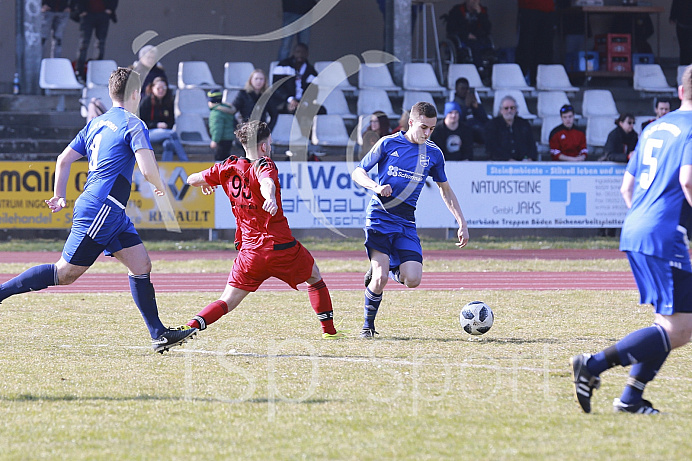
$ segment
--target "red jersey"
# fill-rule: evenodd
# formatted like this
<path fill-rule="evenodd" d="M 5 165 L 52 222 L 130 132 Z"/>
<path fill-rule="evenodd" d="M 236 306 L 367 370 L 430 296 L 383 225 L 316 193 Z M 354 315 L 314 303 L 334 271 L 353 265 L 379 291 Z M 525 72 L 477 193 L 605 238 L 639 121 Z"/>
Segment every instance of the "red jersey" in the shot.
<path fill-rule="evenodd" d="M 555 0 L 518 0 L 518 7 L 524 9 L 536 10 L 544 12 L 551 12 L 555 11 Z"/>
<path fill-rule="evenodd" d="M 262 248 L 275 249 L 279 246 L 291 243 L 295 240 L 288 225 L 288 221 L 283 213 L 277 167 L 269 157 L 262 157 L 255 161 L 251 161 L 243 157 L 230 156 L 225 162 L 217 164 L 202 172 L 204 180 L 212 187 L 221 185 L 230 200 L 238 231 L 242 236 L 240 240 L 243 249 L 257 249 Z M 260 191 L 260 181 L 265 178 L 271 178 L 276 186 L 276 196 L 278 211 L 274 216 L 262 209 L 265 200 Z"/>
<path fill-rule="evenodd" d="M 550 152 L 553 160 L 559 160 L 560 154 L 575 157 L 588 154 L 585 133 L 579 127 L 573 126 L 570 130 L 562 124 L 553 129 L 550 134 L 549 141 Z"/>

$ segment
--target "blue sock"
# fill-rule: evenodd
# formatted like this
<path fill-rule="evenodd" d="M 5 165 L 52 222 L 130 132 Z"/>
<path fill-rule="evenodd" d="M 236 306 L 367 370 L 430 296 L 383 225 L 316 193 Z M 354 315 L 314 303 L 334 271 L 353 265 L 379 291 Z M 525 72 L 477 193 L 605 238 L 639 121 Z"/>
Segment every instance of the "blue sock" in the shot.
<path fill-rule="evenodd" d="M 36 291 L 44 289 L 50 286 L 58 285 L 57 269 L 55 264 L 43 264 L 28 269 L 12 279 L 0 285 L 0 301 L 17 294 L 25 293 L 31 291 Z"/>
<path fill-rule="evenodd" d="M 670 344 L 668 336 L 663 328 L 655 324 L 654 326 L 659 328 L 662 336 L 664 336 L 666 347 L 662 350 L 658 356 L 646 361 L 633 364 L 626 385 L 620 398 L 623 403 L 631 404 L 636 403 L 642 400 L 642 394 L 647 383 L 653 380 L 670 353 Z"/>
<path fill-rule="evenodd" d="M 382 293 L 378 294 L 373 293 L 369 288 L 366 288 L 365 293 L 364 322 L 363 329 L 374 329 L 374 323 L 382 298 Z"/>
<path fill-rule="evenodd" d="M 643 363 L 647 362 L 656 363 L 663 357 L 663 361 L 671 349 L 668 335 L 661 326 L 654 324 L 653 326 L 634 331 L 612 346 L 592 356 L 587 363 L 587 367 L 590 372 L 597 376 L 604 371 L 617 365 L 626 366 L 635 363 Z"/>
<path fill-rule="evenodd" d="M 158 338 L 161 334 L 167 330 L 163 325 L 159 319 L 154 287 L 150 280 L 149 273 L 142 275 L 130 275 L 129 280 L 131 292 L 134 301 L 138 308 L 153 339 Z"/>

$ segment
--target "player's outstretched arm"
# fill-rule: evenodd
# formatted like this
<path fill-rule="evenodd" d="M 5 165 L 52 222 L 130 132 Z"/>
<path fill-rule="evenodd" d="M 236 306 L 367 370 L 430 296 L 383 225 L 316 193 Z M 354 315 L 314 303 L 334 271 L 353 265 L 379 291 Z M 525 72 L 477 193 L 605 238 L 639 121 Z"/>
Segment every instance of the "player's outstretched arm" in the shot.
<path fill-rule="evenodd" d="M 187 179 L 187 184 L 196 187 L 201 187 L 203 195 L 207 195 L 212 194 L 215 190 L 215 188 L 209 185 L 204 178 L 202 172 L 198 172 L 190 175 Z"/>
<path fill-rule="evenodd" d="M 623 179 L 620 190 L 621 195 L 623 198 L 628 209 L 632 207 L 632 199 L 636 178 L 630 173 L 626 171 L 624 174 Z"/>
<path fill-rule="evenodd" d="M 76 151 L 69 147 L 66 147 L 64 151 L 58 156 L 56 163 L 56 169 L 54 191 L 53 197 L 45 201 L 52 212 L 57 212 L 66 206 L 66 186 L 69 178 L 71 166 L 72 163 L 84 157 Z"/>
<path fill-rule="evenodd" d="M 682 187 L 686 198 L 691 207 L 692 205 L 692 165 L 684 165 L 680 167 L 679 180 Z"/>
<path fill-rule="evenodd" d="M 278 212 L 278 206 L 276 198 L 276 186 L 272 178 L 266 177 L 261 180 L 260 185 L 260 190 L 262 195 L 265 200 L 263 204 L 262 208 L 273 216 Z"/>
<path fill-rule="evenodd" d="M 388 184 L 384 185 L 380 185 L 371 178 L 364 169 L 360 167 L 356 167 L 352 173 L 352 178 L 355 182 L 361 186 L 366 189 L 371 190 L 378 194 L 382 196 L 387 197 L 391 196 L 392 192 L 392 187 Z"/>
<path fill-rule="evenodd" d="M 165 185 L 163 184 L 153 150 L 149 149 L 140 149 L 135 152 L 135 155 L 139 169 L 146 180 L 154 186 L 156 195 L 161 196 L 165 195 Z"/>
<path fill-rule="evenodd" d="M 459 228 L 457 234 L 459 241 L 456 245 L 462 248 L 469 242 L 469 233 L 466 221 L 461 210 L 458 200 L 454 192 L 448 182 L 437 183 L 439 188 L 443 201 L 454 217 L 459 225 Z"/>

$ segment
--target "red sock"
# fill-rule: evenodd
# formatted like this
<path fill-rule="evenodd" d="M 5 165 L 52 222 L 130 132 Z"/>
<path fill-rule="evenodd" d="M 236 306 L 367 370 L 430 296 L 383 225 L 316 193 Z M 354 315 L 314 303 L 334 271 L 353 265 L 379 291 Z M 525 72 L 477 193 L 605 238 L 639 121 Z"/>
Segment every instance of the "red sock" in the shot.
<path fill-rule="evenodd" d="M 186 325 L 203 330 L 209 325 L 216 321 L 224 315 L 228 313 L 228 308 L 227 303 L 221 300 L 217 300 L 207 306 L 197 315 L 192 318 Z"/>
<path fill-rule="evenodd" d="M 328 288 L 322 279 L 321 280 L 312 285 L 308 285 L 308 293 L 310 302 L 320 321 L 324 333 L 332 334 L 336 333 L 333 323 L 333 312 L 331 299 Z"/>

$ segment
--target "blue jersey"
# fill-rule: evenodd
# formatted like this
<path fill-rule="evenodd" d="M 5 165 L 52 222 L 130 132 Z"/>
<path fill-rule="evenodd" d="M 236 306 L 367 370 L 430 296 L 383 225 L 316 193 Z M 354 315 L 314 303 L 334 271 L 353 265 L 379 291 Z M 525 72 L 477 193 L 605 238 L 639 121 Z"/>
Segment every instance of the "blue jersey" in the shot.
<path fill-rule="evenodd" d="M 692 111 L 683 111 L 677 110 L 666 115 L 648 125 L 640 138 L 634 153 L 627 166 L 627 171 L 635 177 L 635 183 L 631 207 L 626 216 L 621 234 L 620 249 L 624 251 L 632 251 L 665 259 L 678 267 L 689 259 L 686 231 L 685 226 L 691 215 L 691 209 L 685 198 L 679 179 L 680 166 L 692 164 Z"/>
<path fill-rule="evenodd" d="M 102 202 L 111 201 L 123 209 L 127 204 L 131 189 L 131 184 L 135 162 L 135 152 L 140 149 L 152 149 L 146 125 L 135 115 L 120 107 L 114 107 L 102 115 L 95 118 L 82 129 L 71 143 L 70 147 L 88 159 L 89 169 L 86 183 L 84 189 L 84 193 Z"/>
<path fill-rule="evenodd" d="M 430 140 L 421 145 L 407 141 L 404 131 L 395 134 L 383 137 L 361 161 L 359 166 L 368 172 L 376 165 L 378 166 L 377 181 L 380 185 L 390 185 L 392 189 L 392 196 L 384 197 L 374 194 L 368 206 L 367 213 L 367 221 L 376 220 L 415 223 L 415 211 L 418 198 L 428 176 L 432 177 L 435 182 L 448 182 L 444 169 L 444 157 L 441 150 Z"/>

